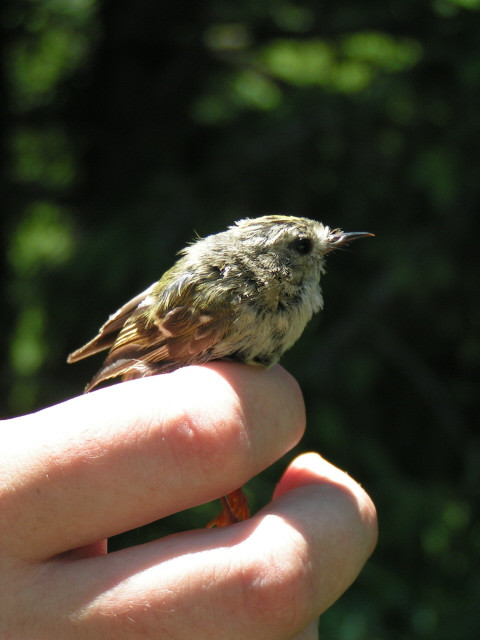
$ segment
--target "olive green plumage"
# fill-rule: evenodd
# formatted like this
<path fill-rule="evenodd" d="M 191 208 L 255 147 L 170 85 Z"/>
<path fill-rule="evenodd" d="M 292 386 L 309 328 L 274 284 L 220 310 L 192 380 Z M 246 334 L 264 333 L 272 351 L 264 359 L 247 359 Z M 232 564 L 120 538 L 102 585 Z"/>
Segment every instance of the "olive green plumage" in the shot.
<path fill-rule="evenodd" d="M 251 364 L 270 366 L 299 338 L 311 316 L 324 306 L 319 280 L 324 272 L 324 257 L 330 251 L 354 239 L 371 235 L 363 232 L 345 233 L 337 229 L 332 231 L 317 221 L 290 216 L 272 215 L 239 221 L 225 231 L 196 241 L 181 251 L 179 260 L 158 281 L 126 304 L 110 317 L 93 340 L 70 355 L 67 362 L 74 362 L 106 349 L 111 349 L 104 363 L 85 390 L 90 390 L 103 381 L 118 376 L 128 379 L 172 371 L 180 367 L 216 359 L 234 359 Z"/>

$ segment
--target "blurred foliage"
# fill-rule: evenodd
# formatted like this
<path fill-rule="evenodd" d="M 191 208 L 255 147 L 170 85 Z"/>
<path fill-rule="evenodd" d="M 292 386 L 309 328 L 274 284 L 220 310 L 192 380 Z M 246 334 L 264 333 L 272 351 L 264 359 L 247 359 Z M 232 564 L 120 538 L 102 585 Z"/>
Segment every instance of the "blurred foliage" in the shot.
<path fill-rule="evenodd" d="M 377 551 L 353 588 L 322 618 L 323 637 L 342 640 L 474 639 L 480 633 L 480 523 L 479 519 L 480 469 L 476 376 L 480 363 L 478 226 L 479 186 L 480 1 L 476 0 L 298 2 L 211 0 L 201 3 L 109 0 L 5 0 L 0 11 L 3 67 L 0 84 L 2 235 L 2 414 L 21 414 L 78 394 L 96 366 L 93 362 L 66 368 L 65 355 L 91 337 L 109 313 L 160 275 L 194 233 L 212 233 L 243 216 L 285 211 L 308 216 L 348 230 L 367 229 L 377 238 L 330 258 L 324 286 L 326 309 L 283 362 L 300 380 L 306 399 L 310 427 L 297 451 L 317 449 L 360 480 L 378 504 L 381 537 Z M 202 525 L 216 508 L 208 505 L 118 537 L 113 545 L 133 544 L 181 528 Z M 282 460 L 250 483 L 248 490 L 255 508 L 266 502 L 287 460 Z"/>

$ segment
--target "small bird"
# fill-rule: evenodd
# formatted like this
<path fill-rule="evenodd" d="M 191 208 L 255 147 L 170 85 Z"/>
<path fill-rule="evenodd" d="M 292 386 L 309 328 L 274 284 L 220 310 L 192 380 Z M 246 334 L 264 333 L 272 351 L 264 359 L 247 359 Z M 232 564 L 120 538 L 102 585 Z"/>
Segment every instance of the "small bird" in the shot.
<path fill-rule="evenodd" d="M 299 338 L 312 315 L 324 306 L 320 283 L 326 254 L 356 239 L 374 235 L 366 232 L 348 232 L 330 228 L 315 220 L 285 215 L 269 215 L 240 220 L 225 231 L 196 240 L 180 252 L 180 258 L 161 278 L 114 313 L 100 329 L 98 335 L 67 358 L 72 363 L 109 348 L 108 354 L 100 369 L 86 387 L 86 393 L 107 380 L 120 376 L 125 380 L 173 371 L 181 367 L 213 360 L 231 360 L 264 367 L 272 366 Z M 240 489 L 222 498 L 224 510 L 209 526 L 222 526 L 243 520 L 250 515 L 244 494 Z"/>

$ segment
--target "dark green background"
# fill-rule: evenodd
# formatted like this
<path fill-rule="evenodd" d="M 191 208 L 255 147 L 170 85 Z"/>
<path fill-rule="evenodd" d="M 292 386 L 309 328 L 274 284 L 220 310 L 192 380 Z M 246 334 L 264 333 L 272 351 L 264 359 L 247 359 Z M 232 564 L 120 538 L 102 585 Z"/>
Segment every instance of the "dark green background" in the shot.
<path fill-rule="evenodd" d="M 298 451 L 316 449 L 362 482 L 377 504 L 380 523 L 380 546 L 355 585 L 322 619 L 323 638 L 338 640 L 474 639 L 480 634 L 480 524 L 478 518 L 480 471 L 476 374 L 480 365 L 478 232 L 480 124 L 480 0 L 340 0 L 336 2 L 269 0 L 215 0 L 199 2 L 53 0 L 4 0 L 1 11 L 3 65 L 0 90 L 1 143 L 2 313 L 1 397 L 4 416 L 22 414 L 79 394 L 100 361 L 66 367 L 65 355 L 91 337 L 110 312 L 159 277 L 192 235 L 216 232 L 240 217 L 282 212 L 312 217 L 347 230 L 369 230 L 377 236 L 330 256 L 324 286 L 326 307 L 283 363 L 299 380 L 306 398 L 309 426 Z M 132 544 L 182 528 L 202 525 L 216 510 L 210 505 L 115 539 L 114 546 Z M 250 483 L 248 490 L 255 509 L 265 503 L 290 455 Z"/>

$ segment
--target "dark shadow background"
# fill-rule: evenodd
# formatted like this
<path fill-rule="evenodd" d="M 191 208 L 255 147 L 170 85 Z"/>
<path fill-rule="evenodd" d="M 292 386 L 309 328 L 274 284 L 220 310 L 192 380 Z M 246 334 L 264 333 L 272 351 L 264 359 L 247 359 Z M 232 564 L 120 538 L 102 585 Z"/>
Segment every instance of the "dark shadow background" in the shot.
<path fill-rule="evenodd" d="M 330 256 L 324 285 L 325 309 L 282 362 L 300 381 L 306 398 L 309 428 L 298 449 L 250 483 L 248 490 L 254 508 L 264 505 L 288 460 L 298 451 L 316 449 L 360 480 L 378 505 L 380 524 L 380 546 L 355 585 L 322 619 L 323 637 L 338 640 L 474 639 L 480 633 L 480 523 L 478 517 L 480 465 L 476 374 L 480 365 L 478 232 L 480 115 L 480 0 L 295 2 L 284 0 L 212 0 L 195 3 L 181 1 L 5 0 L 1 8 L 2 72 L 0 88 L 2 276 L 1 398 L 4 416 L 23 414 L 79 394 L 101 359 L 67 367 L 65 356 L 92 336 L 111 311 L 159 277 L 194 233 L 212 234 L 241 217 L 283 212 L 315 218 L 335 227 L 375 232 L 376 237 Z M 202 526 L 218 507 L 210 504 L 119 537 L 112 545 L 135 544 L 185 527 Z"/>

